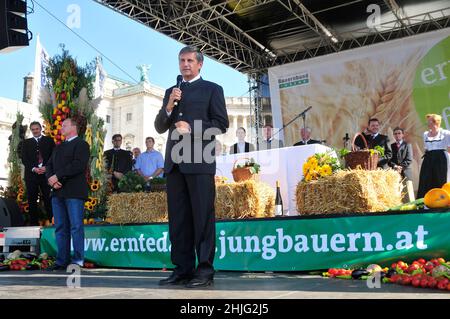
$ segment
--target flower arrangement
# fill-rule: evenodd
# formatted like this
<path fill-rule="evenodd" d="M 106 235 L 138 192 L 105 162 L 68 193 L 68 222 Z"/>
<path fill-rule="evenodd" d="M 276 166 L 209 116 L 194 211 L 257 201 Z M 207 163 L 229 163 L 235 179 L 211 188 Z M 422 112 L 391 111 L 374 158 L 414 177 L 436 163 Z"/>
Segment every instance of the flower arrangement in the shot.
<path fill-rule="evenodd" d="M 47 70 L 49 81 L 43 94 L 39 108 L 44 119 L 45 134 L 52 137 L 57 145 L 61 144 L 65 139 L 61 132 L 62 121 L 71 116 L 78 116 L 84 118 L 86 122 L 78 133 L 90 146 L 90 157 L 86 177 L 89 187 L 89 199 L 85 204 L 85 218 L 101 218 L 105 216 L 106 206 L 106 197 L 108 190 L 108 185 L 103 155 L 103 150 L 106 133 L 104 126 L 104 121 L 95 114 L 101 99 L 93 99 L 93 84 L 95 77 L 95 66 L 93 61 L 84 67 L 79 66 L 74 58 L 62 47 L 62 53 L 51 58 Z"/>
<path fill-rule="evenodd" d="M 303 181 L 308 182 L 312 180 L 317 180 L 320 178 L 332 175 L 333 173 L 341 168 L 338 158 L 334 157 L 332 152 L 328 152 L 326 153 L 317 153 L 309 157 L 303 165 Z"/>
<path fill-rule="evenodd" d="M 259 164 L 255 162 L 254 158 L 253 158 L 246 160 L 247 161 L 243 164 L 238 164 L 236 168 L 247 168 L 250 170 L 251 174 L 255 174 L 259 173 L 260 169 L 260 165 Z"/>

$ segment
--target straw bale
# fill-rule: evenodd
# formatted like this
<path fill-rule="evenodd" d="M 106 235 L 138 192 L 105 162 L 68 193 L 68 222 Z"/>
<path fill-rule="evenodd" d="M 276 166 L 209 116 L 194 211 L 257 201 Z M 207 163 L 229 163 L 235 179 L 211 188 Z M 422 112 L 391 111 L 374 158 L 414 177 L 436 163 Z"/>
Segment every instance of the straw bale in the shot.
<path fill-rule="evenodd" d="M 248 180 L 243 182 L 226 184 L 222 183 L 216 185 L 216 196 L 215 207 L 217 219 L 237 219 L 250 218 L 273 217 L 274 212 L 275 193 L 274 189 L 264 183 L 252 180 Z M 168 218 L 167 209 L 167 198 L 165 192 L 156 192 L 146 193 L 143 192 L 139 193 L 123 193 L 113 194 L 109 196 L 107 201 L 108 211 L 107 217 L 111 217 L 111 223 L 117 224 L 138 223 L 167 222 Z"/>
<path fill-rule="evenodd" d="M 402 191 L 401 176 L 395 171 L 390 169 L 386 170 L 379 169 L 371 171 L 357 169 L 355 170 L 342 170 L 330 176 L 309 183 L 301 182 L 297 185 L 296 196 L 297 209 L 299 213 L 303 215 L 314 214 L 339 213 L 378 212 L 386 211 L 390 207 L 402 204 Z"/>
<path fill-rule="evenodd" d="M 149 193 L 141 192 L 139 193 L 125 193 L 111 194 L 108 198 L 107 204 L 108 208 L 108 212 L 107 217 L 111 217 L 111 223 L 117 224 L 138 223 L 166 222 L 168 221 L 166 192 L 151 192 Z"/>
<path fill-rule="evenodd" d="M 242 182 L 216 185 L 217 194 L 215 206 L 216 208 L 216 219 L 235 219 L 252 218 L 273 217 L 274 214 L 275 190 L 265 183 L 253 180 L 247 180 Z"/>

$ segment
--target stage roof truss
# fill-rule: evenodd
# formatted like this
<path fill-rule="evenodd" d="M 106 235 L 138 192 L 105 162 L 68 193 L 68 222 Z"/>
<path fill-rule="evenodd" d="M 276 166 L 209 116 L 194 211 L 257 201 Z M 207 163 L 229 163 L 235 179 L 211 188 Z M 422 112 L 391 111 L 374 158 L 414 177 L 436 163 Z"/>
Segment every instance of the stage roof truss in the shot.
<path fill-rule="evenodd" d="M 270 67 L 332 53 L 439 29 L 449 27 L 450 7 L 445 1 L 433 0 L 248 0 L 185 0 L 181 1 L 161 0 L 94 0 L 184 44 L 198 47 L 209 57 L 247 74 L 264 73 Z M 377 5 L 383 17 L 382 22 L 375 27 L 369 27 L 365 20 L 369 14 L 366 8 L 370 5 Z"/>

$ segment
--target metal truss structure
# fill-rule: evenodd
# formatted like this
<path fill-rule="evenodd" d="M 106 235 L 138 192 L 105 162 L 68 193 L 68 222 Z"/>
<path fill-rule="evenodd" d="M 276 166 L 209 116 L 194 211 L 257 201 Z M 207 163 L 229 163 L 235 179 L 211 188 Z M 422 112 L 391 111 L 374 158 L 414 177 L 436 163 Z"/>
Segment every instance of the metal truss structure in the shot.
<path fill-rule="evenodd" d="M 198 47 L 208 56 L 243 73 L 251 73 L 263 71 L 270 67 L 322 55 L 359 47 L 443 28 L 450 26 L 450 6 L 412 16 L 405 15 L 396 0 L 377 1 L 380 8 L 393 12 L 393 20 L 385 21 L 375 28 L 364 26 L 350 31 L 340 32 L 339 28 L 333 28 L 330 21 L 321 21 L 301 0 L 232 0 L 222 1 L 200 0 L 94 0 L 113 9 L 184 44 Z M 262 10 L 275 9 L 283 12 L 284 21 L 254 21 Z M 347 1 L 339 5 L 318 11 L 318 15 L 324 12 L 330 12 L 346 6 L 351 10 L 351 4 L 364 1 Z M 289 39 L 289 45 L 285 46 L 276 45 L 276 39 Z M 272 28 L 264 38 L 264 29 Z M 279 12 L 274 12 L 274 18 L 280 16 Z M 295 30 L 290 26 L 297 25 Z M 283 25 L 291 27 L 283 29 Z M 309 40 L 304 41 L 301 36 Z"/>
<path fill-rule="evenodd" d="M 186 45 L 196 46 L 207 56 L 225 64 L 249 76 L 250 93 L 254 104 L 254 124 L 256 128 L 261 127 L 261 107 L 254 96 L 255 92 L 252 88 L 260 75 L 266 73 L 268 68 L 315 57 L 449 27 L 450 23 L 450 5 L 444 1 L 429 0 L 247 0 L 94 0 Z M 375 8 L 382 19 L 374 26 L 366 22 L 370 13 L 367 8 Z"/>

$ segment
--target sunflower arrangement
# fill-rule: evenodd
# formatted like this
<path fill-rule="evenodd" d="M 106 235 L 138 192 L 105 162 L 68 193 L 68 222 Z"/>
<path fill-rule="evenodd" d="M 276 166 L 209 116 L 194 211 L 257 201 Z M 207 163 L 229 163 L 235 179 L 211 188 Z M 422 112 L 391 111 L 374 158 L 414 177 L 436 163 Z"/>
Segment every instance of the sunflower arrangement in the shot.
<path fill-rule="evenodd" d="M 312 180 L 317 180 L 320 178 L 332 175 L 337 170 L 341 169 L 341 166 L 337 157 L 331 152 L 325 153 L 317 153 L 309 157 L 303 165 L 303 181 L 308 182 Z"/>

